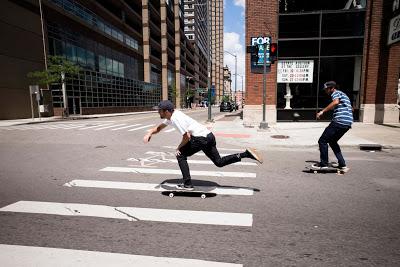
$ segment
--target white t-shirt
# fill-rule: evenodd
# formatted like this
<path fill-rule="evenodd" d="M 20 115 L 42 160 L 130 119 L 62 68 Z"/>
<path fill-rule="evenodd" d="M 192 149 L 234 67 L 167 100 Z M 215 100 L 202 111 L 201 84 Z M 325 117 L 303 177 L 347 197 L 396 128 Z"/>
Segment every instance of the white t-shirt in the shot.
<path fill-rule="evenodd" d="M 202 136 L 203 137 L 207 137 L 207 136 L 210 132 L 207 128 L 182 112 L 178 110 L 174 110 L 174 111 L 170 119 L 170 120 L 166 119 L 162 122 L 166 125 L 171 125 L 177 129 L 182 135 L 188 132 L 193 136 L 198 137 Z"/>

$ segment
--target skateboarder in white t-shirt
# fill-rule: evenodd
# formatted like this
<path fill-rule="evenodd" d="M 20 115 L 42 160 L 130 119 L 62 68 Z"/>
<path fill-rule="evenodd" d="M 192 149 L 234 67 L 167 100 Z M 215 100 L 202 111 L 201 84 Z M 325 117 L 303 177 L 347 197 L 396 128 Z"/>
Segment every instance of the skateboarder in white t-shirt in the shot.
<path fill-rule="evenodd" d="M 183 176 L 183 183 L 178 185 L 177 188 L 180 189 L 193 190 L 189 168 L 187 161 L 187 157 L 191 156 L 199 151 L 203 151 L 207 157 L 211 159 L 216 166 L 220 167 L 241 161 L 242 158 L 250 158 L 262 163 L 263 161 L 262 157 L 255 149 L 249 148 L 244 152 L 221 157 L 216 147 L 216 143 L 215 136 L 207 128 L 179 110 L 174 110 L 174 106 L 172 102 L 168 100 L 162 100 L 158 106 L 158 110 L 161 119 L 165 120 L 156 127 L 150 130 L 143 138 L 144 143 L 148 143 L 153 135 L 158 133 L 168 125 L 175 127 L 182 136 L 181 142 L 178 146 L 175 153 L 178 161 L 179 166 Z"/>

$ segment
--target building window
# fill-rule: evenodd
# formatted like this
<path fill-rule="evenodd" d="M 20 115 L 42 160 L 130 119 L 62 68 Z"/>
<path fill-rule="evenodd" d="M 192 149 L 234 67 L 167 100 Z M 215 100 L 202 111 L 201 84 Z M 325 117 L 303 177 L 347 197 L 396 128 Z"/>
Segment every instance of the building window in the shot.
<path fill-rule="evenodd" d="M 349 96 L 355 110 L 354 115 L 356 121 L 358 118 L 359 96 L 363 48 L 364 43 L 365 1 L 335 1 L 297 1 L 279 1 L 280 5 L 278 41 L 279 50 L 278 60 L 290 60 L 307 61 L 312 60 L 314 64 L 313 77 L 312 83 L 277 83 L 277 98 L 278 120 L 292 120 L 293 112 L 299 112 L 301 120 L 315 120 L 315 111 L 328 105 L 329 99 L 320 89 L 326 80 L 335 80 L 343 91 Z M 329 120 L 329 113 L 325 118 Z"/>

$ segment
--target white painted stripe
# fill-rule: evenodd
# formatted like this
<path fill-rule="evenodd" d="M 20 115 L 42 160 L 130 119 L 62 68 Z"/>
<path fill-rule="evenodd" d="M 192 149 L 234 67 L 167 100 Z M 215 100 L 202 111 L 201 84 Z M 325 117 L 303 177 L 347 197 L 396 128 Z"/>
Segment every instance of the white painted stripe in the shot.
<path fill-rule="evenodd" d="M 109 123 L 105 123 L 107 124 L 101 124 L 85 127 L 78 130 L 85 130 L 94 128 L 106 126 L 111 124 Z"/>
<path fill-rule="evenodd" d="M 168 191 L 163 189 L 160 184 L 152 183 L 144 183 L 122 182 L 107 181 L 91 180 L 74 180 L 63 185 L 71 188 L 72 187 L 100 188 L 113 189 L 130 190 L 153 191 L 159 191 L 157 192 Z M 246 188 L 226 187 L 217 187 L 210 191 L 210 186 L 196 186 L 196 188 L 201 189 L 210 193 L 214 193 L 220 195 L 235 195 L 250 196 L 254 194 L 254 190 Z M 172 183 L 171 186 L 175 186 Z"/>
<path fill-rule="evenodd" d="M 114 131 L 128 128 L 133 127 L 135 127 L 140 125 L 142 124 L 132 124 L 134 125 L 130 125 L 118 128 L 114 129 L 111 129 L 111 131 Z"/>
<path fill-rule="evenodd" d="M 195 164 L 209 164 L 214 165 L 214 163 L 210 160 L 187 160 L 188 163 Z M 237 162 L 232 164 L 230 165 L 250 166 L 257 166 L 257 164 L 253 162 Z M 177 163 L 177 160 L 175 160 L 173 161 Z"/>
<path fill-rule="evenodd" d="M 50 267 L 69 267 L 73 266 L 78 267 L 94 266 L 101 267 L 109 266 L 128 267 L 136 266 L 157 267 L 182 267 L 186 266 L 197 267 L 241 267 L 244 265 L 238 264 L 217 262 L 194 259 L 174 258 L 148 256 L 127 254 L 79 250 L 66 249 L 43 247 L 35 247 L 12 245 L 6 245 L 0 244 L 0 261 L 3 266 L 10 266 L 29 267 L 33 266 Z"/>
<path fill-rule="evenodd" d="M 112 125 L 99 128 L 96 128 L 95 131 L 103 130 L 104 129 L 117 127 L 127 125 L 125 124 L 115 124 L 117 125 Z"/>
<path fill-rule="evenodd" d="M 171 129 L 167 130 L 164 131 L 167 133 L 177 130 L 174 128 Z"/>
<path fill-rule="evenodd" d="M 60 129 L 61 127 L 62 126 L 52 125 L 44 125 L 43 127 L 46 129 Z"/>
<path fill-rule="evenodd" d="M 201 211 L 181 210 L 159 209 L 140 208 L 132 207 L 119 207 L 115 209 L 137 219 L 147 221 L 167 222 L 176 223 L 181 223 L 202 224 L 215 225 L 244 226 L 251 227 L 253 221 L 252 214 L 244 213 L 235 213 L 217 212 Z"/>
<path fill-rule="evenodd" d="M 158 159 L 152 158 L 128 158 L 127 161 L 135 161 L 135 162 L 139 161 L 145 163 L 177 163 L 179 162 L 175 159 L 167 159 L 164 157 L 162 157 Z M 191 164 L 210 165 L 214 165 L 214 163 L 210 160 L 187 160 L 187 162 Z M 253 162 L 237 162 L 230 165 L 250 166 L 257 166 L 257 164 Z"/>
<path fill-rule="evenodd" d="M 71 129 L 84 127 L 86 125 L 68 125 L 64 126 L 68 128 L 64 128 L 67 129 Z"/>
<path fill-rule="evenodd" d="M 49 125 L 47 126 L 59 129 L 63 129 L 66 130 L 71 129 L 75 127 L 82 127 L 80 126 L 73 126 L 66 124 L 56 124 L 54 125 Z"/>
<path fill-rule="evenodd" d="M 66 216 L 82 216 L 97 217 L 117 219 L 125 219 L 131 221 L 143 220 L 144 221 L 170 222 L 179 223 L 202 224 L 222 225 L 241 226 L 252 226 L 252 214 L 242 213 L 211 212 L 205 211 L 176 210 L 143 208 L 133 207 L 114 207 L 98 205 L 67 203 L 44 202 L 28 201 L 20 201 L 0 209 L 0 211 L 7 212 L 33 213 L 42 214 L 46 214 Z"/>
<path fill-rule="evenodd" d="M 155 124 L 151 124 L 149 125 L 143 126 L 136 128 L 128 130 L 129 131 L 134 131 L 146 128 L 155 126 Z"/>
<path fill-rule="evenodd" d="M 182 175 L 180 170 L 166 169 L 162 169 L 140 168 L 118 167 L 107 167 L 100 170 L 100 171 L 115 172 L 133 173 L 150 174 L 161 174 Z M 257 173 L 237 172 L 232 172 L 210 171 L 199 171 L 191 170 L 191 175 L 196 176 L 220 177 L 230 177 L 251 178 L 255 178 Z"/>
<path fill-rule="evenodd" d="M 30 213 L 47 214 L 67 216 L 80 216 L 97 217 L 119 219 L 126 219 L 132 221 L 136 221 L 138 220 L 129 217 L 117 211 L 112 207 L 100 205 L 91 205 L 68 203 L 39 202 L 31 201 L 20 201 L 13 204 L 7 206 L 0 209 L 0 211 L 13 212 Z"/>
<path fill-rule="evenodd" d="M 244 152 L 245 149 L 239 148 L 222 148 L 218 147 L 217 149 L 219 150 L 228 151 L 240 152 Z M 165 148 L 170 149 L 174 149 L 175 151 L 176 147 L 170 146 L 162 146 Z"/>
<path fill-rule="evenodd" d="M 176 155 L 172 152 L 168 152 L 154 151 L 147 151 L 145 154 L 161 156 L 173 156 Z M 198 152 L 193 155 L 194 156 L 207 156 L 202 152 Z M 231 154 L 221 153 L 220 154 L 221 157 L 226 156 Z M 176 150 L 176 147 L 175 148 Z"/>
<path fill-rule="evenodd" d="M 21 126 L 17 126 L 13 129 L 16 130 L 30 130 L 31 128 L 27 126 L 23 125 L 19 125 Z"/>
<path fill-rule="evenodd" d="M 117 121 L 105 120 L 96 120 L 86 119 L 87 122 L 91 124 L 94 123 L 113 123 Z"/>

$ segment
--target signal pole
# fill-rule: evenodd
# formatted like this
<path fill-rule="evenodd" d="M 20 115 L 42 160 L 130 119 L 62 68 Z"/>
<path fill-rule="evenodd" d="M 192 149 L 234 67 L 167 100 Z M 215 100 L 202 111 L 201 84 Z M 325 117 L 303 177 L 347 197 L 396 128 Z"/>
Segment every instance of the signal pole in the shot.
<path fill-rule="evenodd" d="M 268 128 L 268 124 L 266 121 L 266 75 L 267 71 L 266 56 L 266 49 L 267 43 L 264 43 L 263 46 L 263 68 L 263 118 L 259 126 L 260 129 L 266 129 Z"/>

